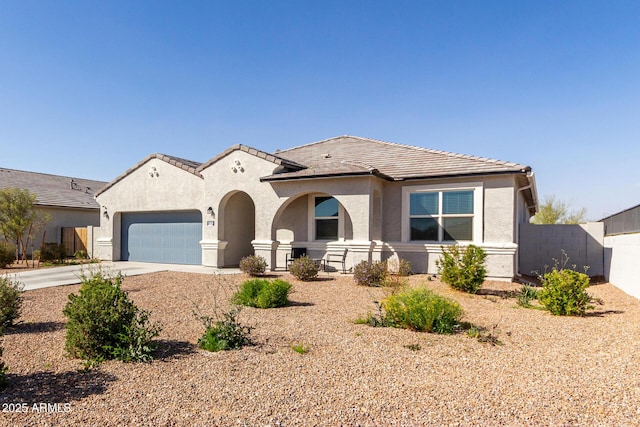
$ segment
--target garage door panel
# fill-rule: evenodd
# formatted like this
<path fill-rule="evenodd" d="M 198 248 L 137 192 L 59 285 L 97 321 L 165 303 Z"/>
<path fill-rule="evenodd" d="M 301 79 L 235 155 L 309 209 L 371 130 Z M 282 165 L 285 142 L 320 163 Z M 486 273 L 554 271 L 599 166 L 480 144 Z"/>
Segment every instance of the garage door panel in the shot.
<path fill-rule="evenodd" d="M 122 221 L 122 259 L 133 261 L 184 264 L 201 264 L 201 252 L 200 241 L 202 237 L 202 221 L 200 212 L 164 212 L 162 213 L 133 213 L 123 214 Z"/>

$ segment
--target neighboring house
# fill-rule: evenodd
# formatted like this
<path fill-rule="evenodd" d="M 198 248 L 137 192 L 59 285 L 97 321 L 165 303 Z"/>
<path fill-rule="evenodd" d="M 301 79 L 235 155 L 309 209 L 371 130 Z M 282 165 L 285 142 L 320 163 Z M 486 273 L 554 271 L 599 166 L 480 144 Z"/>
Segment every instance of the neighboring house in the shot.
<path fill-rule="evenodd" d="M 5 168 L 0 168 L 0 188 L 16 188 L 25 189 L 36 196 L 36 208 L 48 214 L 50 219 L 43 228 L 34 238 L 31 246 L 27 248 L 27 253 L 31 253 L 32 249 L 39 249 L 44 237 L 44 241 L 60 243 L 63 241 L 63 229 L 72 229 L 77 227 L 100 226 L 100 211 L 99 206 L 94 197 L 95 192 L 106 184 L 105 182 L 60 176 Z M 69 242 L 69 249 L 74 246 Z"/>
<path fill-rule="evenodd" d="M 488 274 L 493 277 L 512 278 L 516 273 L 518 224 L 527 222 L 536 210 L 537 198 L 534 178 L 530 166 L 350 136 L 342 136 L 270 154 L 244 145 L 235 145 L 203 164 L 160 154 L 150 155 L 100 190 L 96 196 L 102 210 L 100 231 L 96 230 L 96 255 L 104 259 L 199 264 L 218 267 L 238 265 L 241 258 L 252 253 L 263 256 L 271 269 L 284 268 L 286 255 L 295 247 L 304 247 L 312 258 L 322 258 L 328 253 L 341 253 L 347 248 L 347 268 L 363 260 L 381 260 L 396 256 L 409 260 L 416 272 L 436 272 L 435 261 L 441 254 L 441 246 L 456 243 L 475 244 L 484 248 L 488 255 Z"/>

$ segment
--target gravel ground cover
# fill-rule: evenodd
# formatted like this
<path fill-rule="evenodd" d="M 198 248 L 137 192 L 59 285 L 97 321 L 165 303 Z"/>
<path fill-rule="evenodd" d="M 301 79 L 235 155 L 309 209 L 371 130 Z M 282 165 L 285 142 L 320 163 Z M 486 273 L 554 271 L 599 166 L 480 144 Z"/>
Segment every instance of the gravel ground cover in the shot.
<path fill-rule="evenodd" d="M 485 282 L 481 295 L 469 295 L 449 289 L 446 285 L 421 275 L 410 276 L 411 286 L 425 286 L 460 303 L 465 311 L 464 320 L 487 329 L 502 345 L 483 343 L 464 334 L 438 335 L 354 324 L 353 320 L 376 310 L 374 302 L 384 297 L 385 289 L 357 287 L 350 276 L 334 275 L 306 284 L 285 273 L 280 275 L 293 283 L 292 305 L 268 310 L 245 308 L 240 316 L 243 323 L 254 327 L 252 338 L 255 345 L 235 351 L 208 353 L 195 345 L 204 328 L 192 313 L 196 304 L 208 313 L 217 294 L 218 306 L 224 310 L 227 297 L 246 276 L 223 276 L 167 272 L 125 278 L 123 287 L 140 307 L 152 310 L 152 319 L 163 323 L 157 360 L 147 364 L 127 364 L 111 361 L 82 373 L 83 362 L 64 356 L 64 307 L 69 293 L 78 291 L 79 285 L 26 291 L 22 322 L 3 337 L 4 362 L 10 367 L 9 386 L 0 393 L 3 411 L 0 424 L 10 426 L 275 426 L 306 425 L 333 426 L 514 425 L 640 425 L 640 309 L 638 301 L 609 284 L 592 285 L 588 292 L 604 301 L 588 317 L 557 317 L 540 310 L 519 308 L 510 293 L 520 287 L 517 283 Z M 291 349 L 291 344 L 303 344 L 311 349 L 303 355 Z"/>

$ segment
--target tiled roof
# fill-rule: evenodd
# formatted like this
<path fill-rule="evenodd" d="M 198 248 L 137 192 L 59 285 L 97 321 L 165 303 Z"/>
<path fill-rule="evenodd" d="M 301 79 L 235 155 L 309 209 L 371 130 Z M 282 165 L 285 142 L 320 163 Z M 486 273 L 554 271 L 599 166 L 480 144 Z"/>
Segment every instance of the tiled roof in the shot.
<path fill-rule="evenodd" d="M 147 162 L 152 159 L 158 159 L 163 161 L 202 178 L 198 170 L 201 165 L 201 163 L 173 156 L 171 156 L 159 153 L 155 153 L 148 156 L 144 159 L 104 186 L 96 192 L 96 196 L 102 193 L 120 181 Z"/>
<path fill-rule="evenodd" d="M 5 168 L 0 168 L 0 188 L 17 188 L 26 189 L 36 195 L 36 203 L 39 205 L 48 206 L 78 208 L 93 209 L 98 209 L 99 205 L 94 198 L 96 191 L 105 185 L 106 182 L 91 180 L 16 170 Z"/>
<path fill-rule="evenodd" d="M 297 170 L 304 168 L 304 166 L 290 160 L 247 146 L 240 144 L 236 144 L 198 167 L 198 171 L 201 171 L 205 169 L 235 151 L 243 151 L 250 154 L 284 167 L 288 170 L 292 169 Z"/>
<path fill-rule="evenodd" d="M 341 136 L 277 152 L 277 155 L 308 167 L 308 169 L 285 174 L 275 174 L 262 179 L 266 181 L 282 179 L 308 178 L 314 176 L 312 171 L 323 171 L 322 176 L 350 174 L 343 167 L 337 168 L 331 173 L 332 168 L 339 164 L 362 164 L 367 166 L 372 174 L 379 175 L 391 180 L 397 180 L 451 176 L 525 172 L 530 170 L 529 166 L 514 163 L 399 144 L 352 136 Z"/>

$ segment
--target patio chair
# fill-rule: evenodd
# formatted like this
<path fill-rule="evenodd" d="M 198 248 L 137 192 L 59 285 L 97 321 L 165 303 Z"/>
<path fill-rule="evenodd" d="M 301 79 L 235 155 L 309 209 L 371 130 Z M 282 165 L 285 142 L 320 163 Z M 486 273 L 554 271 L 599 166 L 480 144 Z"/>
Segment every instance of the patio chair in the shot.
<path fill-rule="evenodd" d="M 297 247 L 291 249 L 291 253 L 290 254 L 286 254 L 286 257 L 285 270 L 288 271 L 289 266 L 291 262 L 296 259 L 306 256 L 307 249 L 305 248 L 301 248 Z"/>
<path fill-rule="evenodd" d="M 326 266 L 330 263 L 334 263 L 341 264 L 342 268 L 342 273 L 346 275 L 346 258 L 348 250 L 345 248 L 343 252 L 339 253 L 327 253 L 325 259 L 325 272 L 326 270 Z"/>

